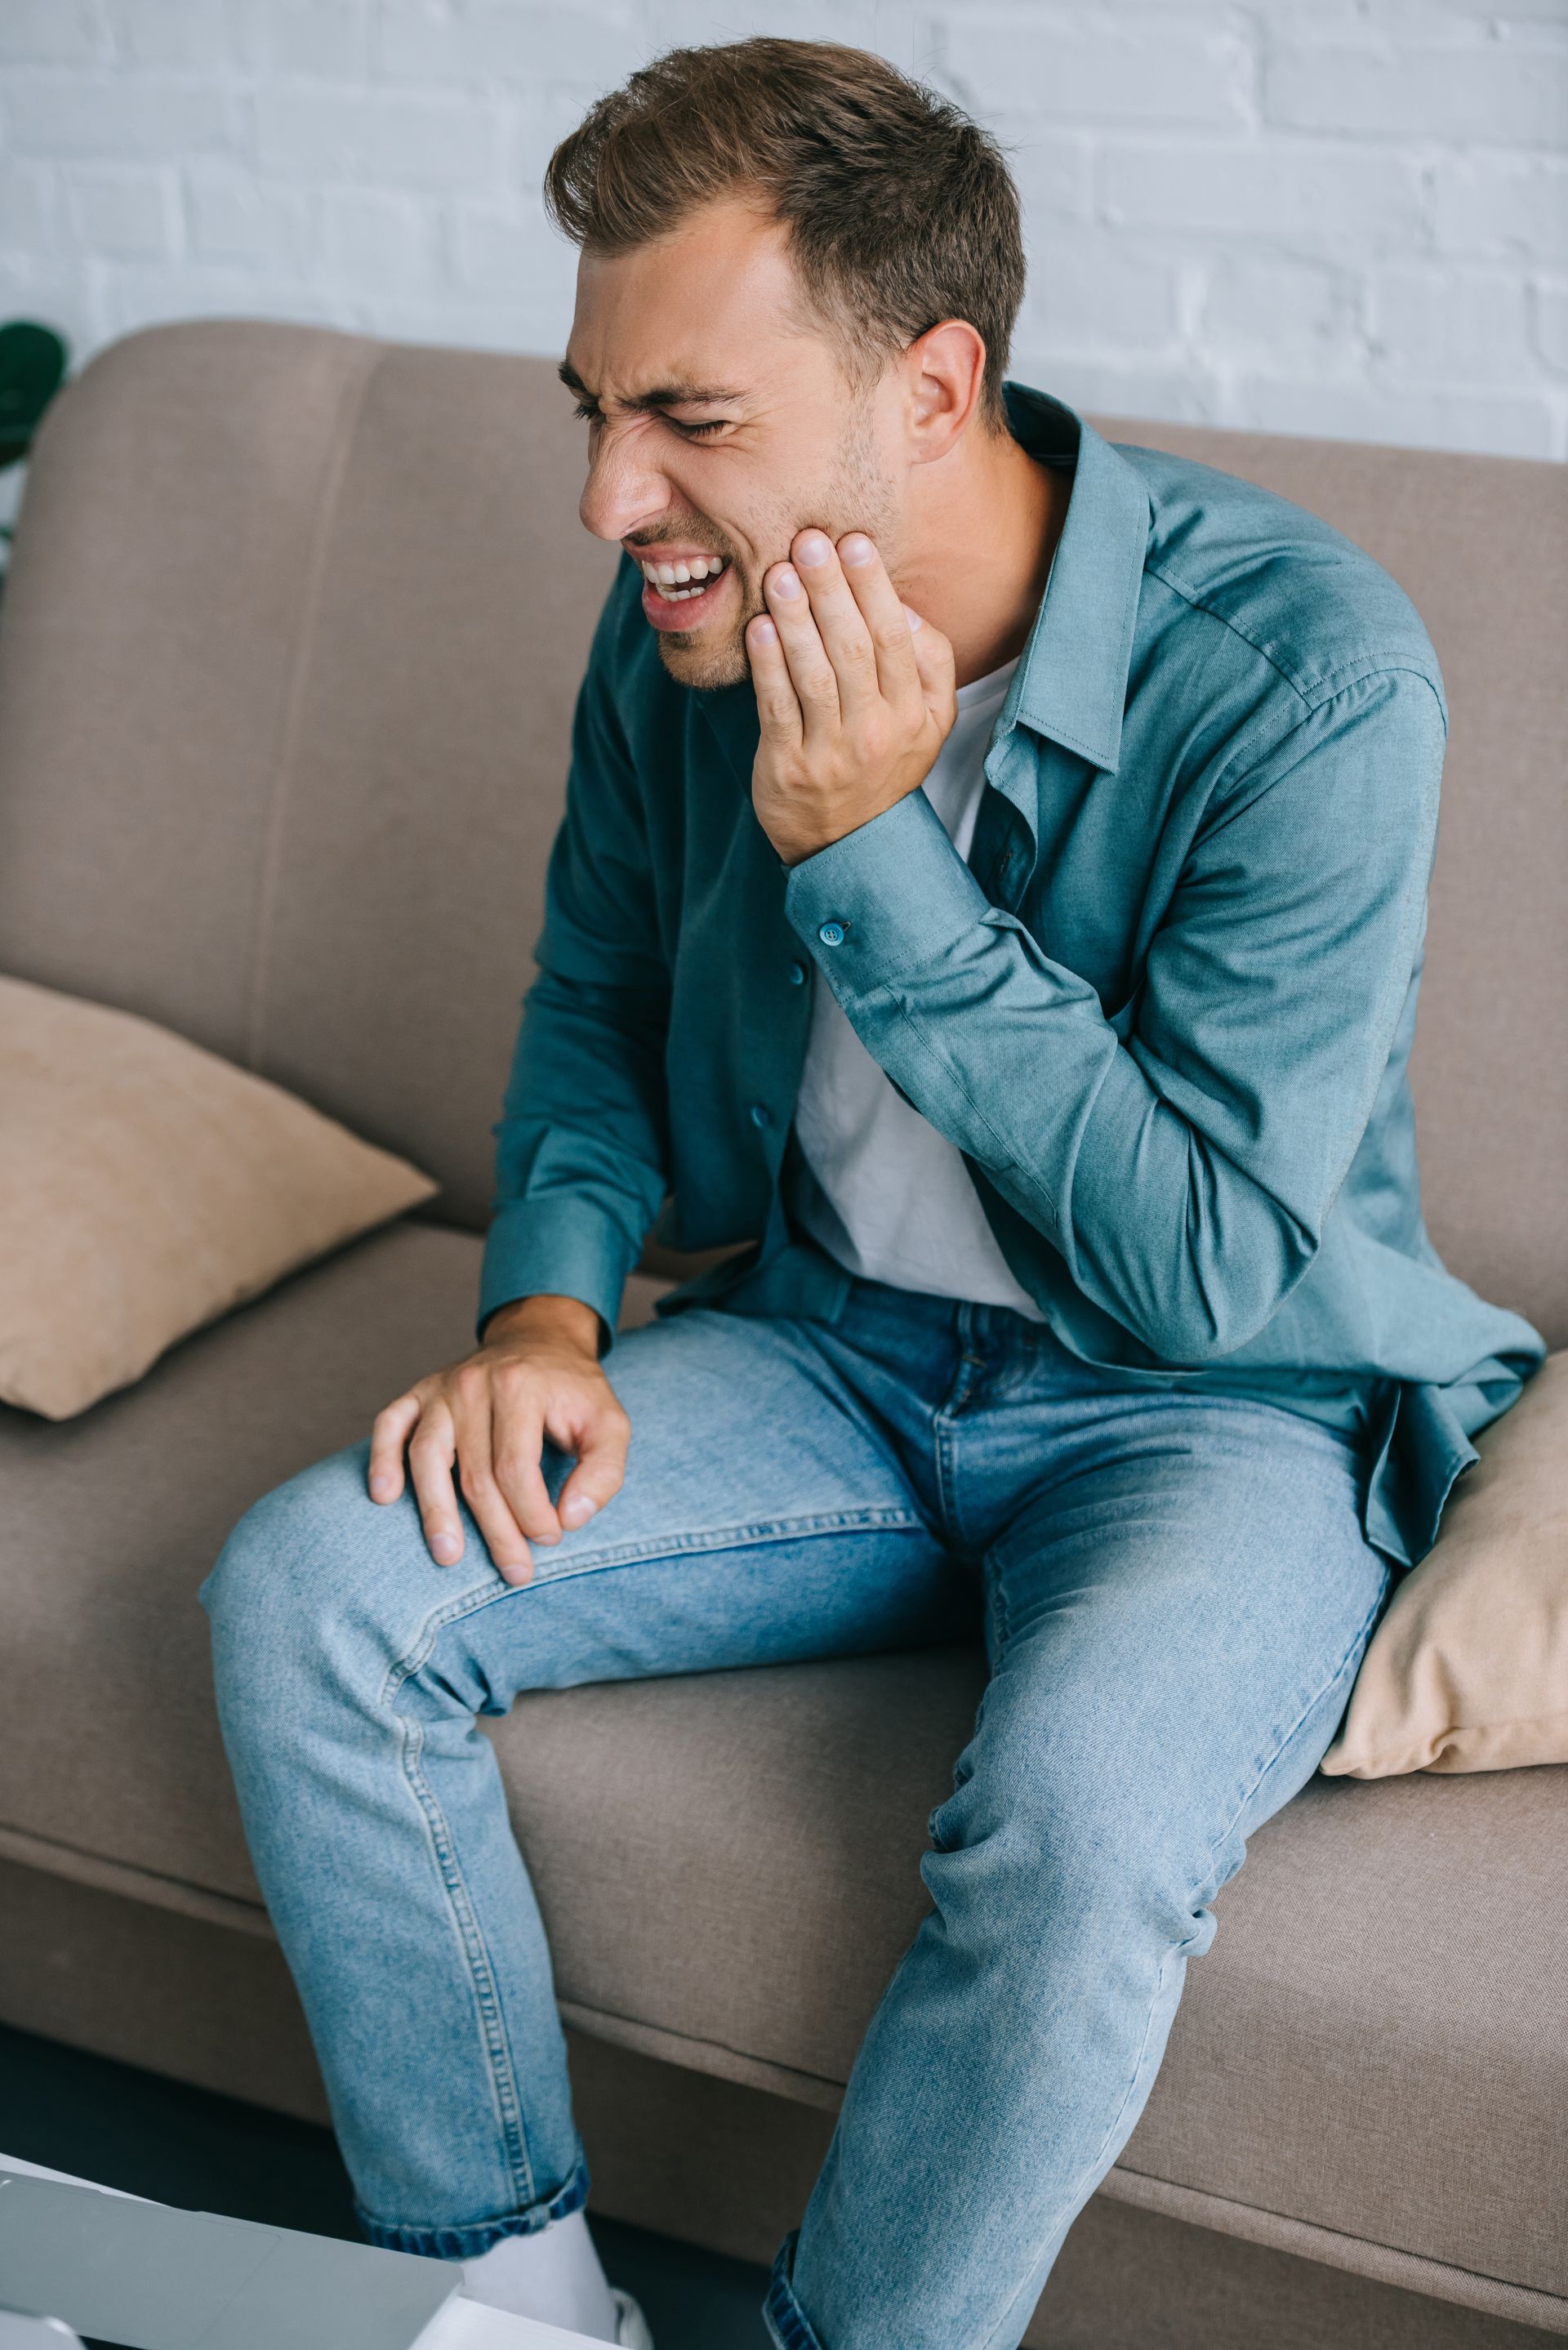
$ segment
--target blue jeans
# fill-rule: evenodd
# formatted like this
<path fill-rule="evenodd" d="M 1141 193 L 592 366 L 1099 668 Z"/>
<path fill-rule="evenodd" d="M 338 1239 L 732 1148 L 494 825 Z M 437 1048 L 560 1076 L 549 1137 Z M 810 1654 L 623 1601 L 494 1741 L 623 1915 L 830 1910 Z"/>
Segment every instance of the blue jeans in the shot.
<path fill-rule="evenodd" d="M 1154 2081 L 1189 1959 L 1210 1947 L 1214 1895 L 1242 1862 L 1245 1838 L 1307 1781 L 1334 1734 L 1389 1579 L 1358 1520 L 1364 1467 L 1354 1441 L 1282 1408 L 1132 1385 L 1079 1363 L 1044 1328 L 1015 1314 L 857 1282 L 837 1325 L 693 1309 L 618 1340 L 605 1364 L 634 1430 L 624 1489 L 587 1527 L 536 1553 L 534 1582 L 508 1586 L 465 1510 L 465 1558 L 445 1569 L 429 1556 L 413 1500 L 370 1502 L 364 1442 L 314 1465 L 259 1501 L 236 1525 L 202 1593 L 212 1619 L 220 1714 L 257 1874 L 308 2016 L 366 2230 L 378 2243 L 461 2259 L 577 2208 L 587 2193 L 541 1923 L 480 1714 L 504 1712 L 517 1691 L 984 1638 L 992 1677 L 921 1867 L 932 1907 L 868 2025 L 821 2177 L 775 2270 L 765 2314 L 784 2350 L 1012 2350 L 1070 2224 L 1127 2139 Z M 546 1455 L 553 1494 L 568 1464 Z"/>

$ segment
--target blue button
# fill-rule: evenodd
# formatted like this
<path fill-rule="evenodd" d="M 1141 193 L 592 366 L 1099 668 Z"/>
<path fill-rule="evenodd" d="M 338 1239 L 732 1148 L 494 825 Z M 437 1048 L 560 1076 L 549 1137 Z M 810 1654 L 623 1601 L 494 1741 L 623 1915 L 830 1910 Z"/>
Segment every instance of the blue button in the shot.
<path fill-rule="evenodd" d="M 799 962 L 794 962 L 789 965 L 788 973 L 789 983 L 794 986 L 799 986 L 805 983 L 807 976 L 806 966 Z"/>
<path fill-rule="evenodd" d="M 750 1116 L 753 1124 L 759 1128 L 767 1128 L 773 1121 L 773 1113 L 766 1104 L 758 1102 L 752 1105 L 750 1110 Z"/>
<path fill-rule="evenodd" d="M 841 943 L 845 935 L 844 926 L 835 920 L 830 920 L 820 926 L 818 935 L 821 942 L 829 947 L 835 947 Z"/>

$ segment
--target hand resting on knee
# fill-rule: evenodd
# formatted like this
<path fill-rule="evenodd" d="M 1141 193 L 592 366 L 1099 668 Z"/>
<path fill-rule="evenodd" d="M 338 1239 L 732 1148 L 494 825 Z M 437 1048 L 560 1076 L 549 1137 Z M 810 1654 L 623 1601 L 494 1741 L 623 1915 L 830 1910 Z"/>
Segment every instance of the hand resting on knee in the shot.
<path fill-rule="evenodd" d="M 438 1564 L 454 1566 L 463 1557 L 464 1539 L 452 1471 L 497 1569 L 510 1583 L 524 1585 L 532 1575 L 531 1544 L 552 1544 L 602 1507 L 621 1486 L 630 1428 L 627 1416 L 599 1365 L 595 1310 L 574 1297 L 541 1295 L 511 1302 L 490 1315 L 477 1352 L 418 1381 L 376 1415 L 368 1471 L 370 1498 L 389 1504 L 403 1493 L 405 1450 L 428 1546 Z M 554 1506 L 540 1465 L 545 1436 L 576 1461 Z"/>

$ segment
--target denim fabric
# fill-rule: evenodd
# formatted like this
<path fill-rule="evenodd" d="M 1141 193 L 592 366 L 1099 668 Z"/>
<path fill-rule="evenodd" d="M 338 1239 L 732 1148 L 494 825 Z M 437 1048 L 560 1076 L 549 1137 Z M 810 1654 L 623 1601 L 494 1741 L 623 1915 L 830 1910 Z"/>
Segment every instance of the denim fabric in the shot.
<path fill-rule="evenodd" d="M 512 1833 L 493 1750 L 475 1724 L 524 1690 L 985 1638 L 992 1674 L 922 1866 L 933 1907 L 868 2026 L 826 2166 L 769 2299 L 777 2340 L 827 2350 L 1002 2350 L 1018 2340 L 1064 2230 L 1131 2131 L 1155 2075 L 1189 1959 L 1210 1946 L 1214 1894 L 1241 1863 L 1246 1835 L 1305 1782 L 1332 1738 L 1389 1578 L 1359 1523 L 1366 1460 L 1353 1440 L 1306 1417 L 1248 1399 L 1151 1388 L 1085 1364 L 1023 1315 L 854 1281 L 836 1323 L 695 1309 L 624 1337 L 605 1362 L 634 1428 L 625 1487 L 589 1525 L 537 1552 L 535 1581 L 514 1589 L 493 1571 L 472 1516 L 457 1569 L 431 1561 L 412 1501 L 370 1503 L 363 1443 L 316 1464 L 259 1501 L 236 1525 L 206 1584 L 221 1718 L 257 1874 L 307 2012 L 365 2225 L 377 2242 L 463 2258 L 576 2206 L 587 2189 L 539 1915 Z"/>
<path fill-rule="evenodd" d="M 720 1303 L 768 1315 L 836 1314 L 846 1276 L 787 1215 L 794 1109 L 812 1019 L 803 962 L 915 1108 L 962 1155 L 1003 1259 L 1066 1347 L 1087 1362 L 1199 1390 L 1250 1395 L 1377 1436 L 1365 1506 L 1367 1537 L 1407 1564 L 1430 1546 L 1452 1479 L 1476 1457 L 1469 1437 L 1510 1403 L 1545 1350 L 1538 1333 L 1448 1274 L 1424 1230 L 1408 1082 L 1447 715 L 1436 655 L 1407 597 L 1378 566 L 1319 520 L 1242 481 L 1159 452 L 1109 444 L 1059 401 L 1010 384 L 1011 430 L 1037 461 L 1074 473 L 1050 582 L 993 732 L 967 861 L 919 791 L 786 872 L 755 819 L 749 791 L 758 726 L 750 685 L 691 693 L 664 673 L 629 561 L 606 607 L 577 709 L 565 821 L 549 864 L 545 921 L 505 1102 L 478 1315 L 536 1290 L 570 1293 L 597 1308 L 607 1344 L 625 1276 L 669 1193 L 663 1238 L 688 1249 L 753 1244 L 659 1305 Z"/>

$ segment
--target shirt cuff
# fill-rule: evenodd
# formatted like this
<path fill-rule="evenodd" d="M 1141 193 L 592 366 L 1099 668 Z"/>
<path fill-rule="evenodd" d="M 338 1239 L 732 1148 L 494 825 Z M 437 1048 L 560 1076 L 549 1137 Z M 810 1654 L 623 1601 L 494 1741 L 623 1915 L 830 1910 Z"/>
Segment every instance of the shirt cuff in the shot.
<path fill-rule="evenodd" d="M 591 1306 L 600 1317 L 599 1353 L 602 1357 L 612 1342 L 630 1263 L 624 1232 L 587 1200 L 560 1196 L 509 1201 L 496 1212 L 485 1239 L 475 1331 L 482 1344 L 486 1318 L 504 1305 L 525 1296 L 545 1294 L 572 1296 Z"/>
<path fill-rule="evenodd" d="M 791 868 L 785 893 L 785 914 L 840 999 L 868 993 L 908 967 L 938 960 L 991 910 L 989 899 L 950 837 L 926 792 L 918 786 L 894 806 Z"/>

